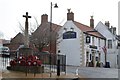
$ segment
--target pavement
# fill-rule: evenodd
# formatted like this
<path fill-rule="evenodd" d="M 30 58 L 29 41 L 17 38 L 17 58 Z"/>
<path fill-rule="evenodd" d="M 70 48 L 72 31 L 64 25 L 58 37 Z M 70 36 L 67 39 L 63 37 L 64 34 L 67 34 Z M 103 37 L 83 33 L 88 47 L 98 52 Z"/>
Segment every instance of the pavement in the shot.
<path fill-rule="evenodd" d="M 37 74 L 29 73 L 26 75 L 26 73 L 13 71 L 4 71 L 6 72 L 1 72 L 0 77 L 1 79 L 4 78 L 4 80 L 8 79 L 6 80 L 8 80 L 12 78 L 16 78 L 14 79 L 18 78 L 16 79 L 21 78 L 22 78 L 22 80 L 26 79 L 27 78 L 28 79 L 33 78 L 31 79 L 36 78 L 37 79 L 38 78 L 51 78 L 55 79 L 62 78 L 68 78 L 72 79 L 81 78 L 79 77 L 81 76 L 70 73 L 66 73 L 66 74 L 63 72 L 62 71 L 60 76 L 56 76 L 58 75 L 56 73 L 52 73 L 51 77 L 50 77 L 50 73 L 41 73 Z"/>

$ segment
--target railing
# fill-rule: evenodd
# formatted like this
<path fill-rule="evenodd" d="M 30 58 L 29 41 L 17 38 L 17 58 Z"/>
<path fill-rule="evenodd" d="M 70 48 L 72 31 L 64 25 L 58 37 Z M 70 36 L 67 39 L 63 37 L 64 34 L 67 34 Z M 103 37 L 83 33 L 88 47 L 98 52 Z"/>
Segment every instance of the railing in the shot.
<path fill-rule="evenodd" d="M 42 65 L 41 66 L 43 70 L 44 68 L 44 71 L 40 71 L 39 73 L 50 73 L 48 72 L 56 73 L 57 71 L 58 64 L 57 61 L 60 60 L 60 72 L 65 72 L 66 74 L 66 55 L 50 54 L 52 55 L 48 54 L 50 53 L 45 53 L 39 52 L 41 53 L 34 53 L 33 55 L 38 57 L 40 61 L 41 60 L 42 61 Z M 16 57 L 17 55 L 16 54 L 18 53 L 11 53 L 11 57 L 10 55 L 9 60 L 12 60 L 18 58 Z M 51 57 L 51 64 L 50 61 L 50 55 Z M 32 67 L 31 65 L 30 69 L 31 67 L 34 68 L 35 66 Z M 29 73 L 29 70 L 26 71 Z M 17 67 L 19 67 L 18 65 Z M 36 71 L 35 73 L 37 73 Z M 13 54 L 15 55 L 12 55 Z M 9 62 L 10 64 L 10 61 Z M 23 66 L 22 65 L 22 67 L 23 67 Z M 25 65 L 25 67 L 26 67 L 26 66 Z M 39 69 L 40 69 L 40 68 L 39 67 Z M 51 68 L 51 69 L 50 70 L 50 68 Z M 33 71 L 32 70 L 32 72 L 33 72 Z"/>
<path fill-rule="evenodd" d="M 41 53 L 37 53 L 36 57 L 37 55 L 40 60 L 41 60 L 44 67 L 44 69 L 47 69 L 43 71 L 48 72 L 49 72 L 50 68 L 51 65 L 51 69 L 53 73 L 56 73 L 57 71 L 57 61 L 59 58 L 60 62 L 60 70 L 61 72 L 65 72 L 66 74 L 66 56 L 64 55 L 52 54 L 51 57 L 51 64 L 50 61 L 50 54 L 49 53 L 47 54 Z"/>

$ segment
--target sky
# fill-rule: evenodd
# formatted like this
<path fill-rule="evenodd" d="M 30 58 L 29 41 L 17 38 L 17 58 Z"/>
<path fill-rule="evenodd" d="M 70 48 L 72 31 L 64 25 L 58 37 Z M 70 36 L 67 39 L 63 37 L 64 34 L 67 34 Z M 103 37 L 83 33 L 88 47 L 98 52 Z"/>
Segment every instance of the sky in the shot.
<path fill-rule="evenodd" d="M 44 14 L 48 14 L 48 21 L 50 21 L 50 4 L 52 1 L 53 5 L 56 3 L 58 4 L 58 8 L 51 8 L 53 9 L 52 14 L 53 15 L 52 18 L 53 21 L 52 22 L 57 24 L 62 25 L 66 22 L 67 14 L 67 9 L 71 9 L 71 10 L 74 14 L 74 20 L 89 26 L 90 22 L 89 21 L 91 16 L 93 15 L 94 17 L 95 27 L 99 21 L 103 21 L 101 22 L 105 23 L 105 21 L 109 21 L 111 26 L 117 27 L 118 29 L 118 4 L 119 0 L 0 0 L 0 38 L 9 39 L 13 38 L 17 33 L 21 32 L 20 27 L 20 26 L 24 27 L 25 19 L 26 18 L 22 17 L 27 11 L 29 16 L 30 15 L 32 18 L 29 19 L 29 29 L 32 28 L 36 29 L 36 19 L 39 25 L 41 22 L 41 15 Z"/>

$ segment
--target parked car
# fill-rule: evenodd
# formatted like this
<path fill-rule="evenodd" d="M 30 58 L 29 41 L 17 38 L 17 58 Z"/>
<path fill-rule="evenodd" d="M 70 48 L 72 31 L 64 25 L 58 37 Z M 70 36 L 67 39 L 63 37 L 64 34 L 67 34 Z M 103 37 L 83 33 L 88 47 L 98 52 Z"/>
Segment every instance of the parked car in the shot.
<path fill-rule="evenodd" d="M 9 57 L 10 55 L 10 51 L 8 47 L 1 47 L 1 52 L 3 57 Z"/>

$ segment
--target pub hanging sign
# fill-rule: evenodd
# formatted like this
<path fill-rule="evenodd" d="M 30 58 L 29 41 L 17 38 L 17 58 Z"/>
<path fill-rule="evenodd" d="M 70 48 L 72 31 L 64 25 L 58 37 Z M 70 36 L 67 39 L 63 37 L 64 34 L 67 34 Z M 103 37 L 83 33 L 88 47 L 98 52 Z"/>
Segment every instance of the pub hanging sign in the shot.
<path fill-rule="evenodd" d="M 86 36 L 86 43 L 90 43 L 90 36 Z"/>
<path fill-rule="evenodd" d="M 72 31 L 68 31 L 63 34 L 63 39 L 71 39 L 76 38 L 76 32 Z"/>

